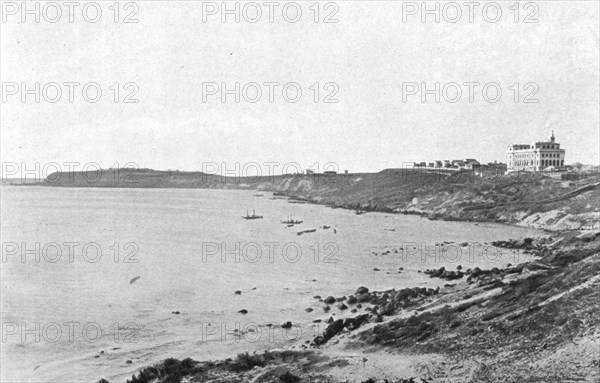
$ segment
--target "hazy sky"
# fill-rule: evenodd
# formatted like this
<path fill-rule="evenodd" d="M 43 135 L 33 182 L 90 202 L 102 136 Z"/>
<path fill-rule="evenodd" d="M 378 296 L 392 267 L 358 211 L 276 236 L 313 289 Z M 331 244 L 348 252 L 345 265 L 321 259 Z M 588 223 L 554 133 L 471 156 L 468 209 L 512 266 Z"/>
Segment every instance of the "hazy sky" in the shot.
<path fill-rule="evenodd" d="M 113 22 L 114 13 L 108 7 L 114 2 L 100 2 L 103 13 L 99 23 L 86 22 L 77 8 L 72 24 L 65 13 L 57 23 L 27 21 L 5 13 L 6 21 L 1 24 L 1 82 L 33 83 L 97 82 L 103 89 L 102 98 L 96 104 L 84 101 L 80 86 L 70 104 L 66 86 L 58 103 L 36 102 L 31 94 L 23 104 L 20 92 L 1 103 L 2 162 L 97 162 L 104 167 L 129 162 L 156 169 L 200 170 L 203 162 L 233 163 L 296 162 L 304 167 L 331 162 L 351 171 L 377 171 L 411 161 L 465 158 L 505 161 L 506 145 L 546 139 L 553 128 L 558 141 L 566 151 L 566 162 L 600 163 L 599 100 L 599 9 L 597 1 L 538 2 L 537 23 L 522 22 L 534 9 L 520 9 L 518 24 L 508 2 L 500 2 L 503 13 L 498 23 L 486 22 L 479 6 L 471 23 L 465 13 L 459 22 L 420 22 L 420 12 L 403 22 L 403 2 L 377 1 L 336 2 L 339 9 L 321 3 L 318 24 L 310 2 L 298 1 L 303 13 L 298 23 L 287 22 L 281 15 L 283 1 L 275 11 L 273 24 L 268 21 L 267 7 L 262 6 L 262 19 L 255 23 L 220 20 L 220 13 L 203 18 L 202 1 L 141 1 L 134 16 L 140 23 L 122 23 L 123 17 L 136 9 L 120 9 L 120 23 Z M 273 104 L 268 101 L 268 86 L 261 85 L 263 95 L 257 103 L 235 102 L 232 94 L 222 103 L 219 93 L 203 102 L 203 83 L 236 83 L 299 83 L 303 96 L 294 104 L 282 98 L 282 86 L 276 87 Z M 454 82 L 462 85 L 463 97 L 454 104 L 443 99 L 437 104 L 431 94 L 423 104 L 418 93 L 403 100 L 403 83 L 426 83 L 429 88 Z M 136 83 L 138 103 L 114 103 L 111 84 Z M 480 91 L 485 83 L 499 83 L 503 93 L 496 104 L 484 100 Z M 337 103 L 322 102 L 333 87 L 322 89 L 329 81 L 338 85 Z M 536 104 L 522 101 L 535 87 L 523 88 L 529 82 L 537 84 Z M 464 82 L 476 82 L 474 101 L 470 103 Z M 320 83 L 319 102 L 314 103 L 313 83 Z M 520 83 L 520 101 L 515 103 L 513 83 Z M 321 22 L 332 11 L 339 23 Z M 254 17 L 254 10 L 248 9 L 247 18 Z M 120 99 L 131 92 L 121 89 Z M 455 88 L 448 88 L 451 98 Z"/>

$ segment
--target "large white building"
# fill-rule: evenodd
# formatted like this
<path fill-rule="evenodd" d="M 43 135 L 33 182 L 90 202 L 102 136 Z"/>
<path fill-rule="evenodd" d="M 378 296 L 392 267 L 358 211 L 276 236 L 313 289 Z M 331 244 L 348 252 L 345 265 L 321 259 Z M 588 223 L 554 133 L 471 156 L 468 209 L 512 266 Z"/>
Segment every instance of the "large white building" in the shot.
<path fill-rule="evenodd" d="M 564 168 L 565 150 L 560 148 L 560 144 L 555 142 L 554 131 L 549 141 L 530 143 L 532 144 L 513 144 L 509 146 L 506 152 L 507 158 L 507 172 L 518 171 L 542 171 L 549 168 Z"/>

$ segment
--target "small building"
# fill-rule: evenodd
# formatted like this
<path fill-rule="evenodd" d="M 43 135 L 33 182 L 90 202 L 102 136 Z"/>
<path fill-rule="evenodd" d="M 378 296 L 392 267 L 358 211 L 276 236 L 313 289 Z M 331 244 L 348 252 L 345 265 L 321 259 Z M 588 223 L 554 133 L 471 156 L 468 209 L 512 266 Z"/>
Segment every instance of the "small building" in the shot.
<path fill-rule="evenodd" d="M 323 174 L 326 175 L 333 175 L 337 174 L 337 172 L 332 170 L 327 170 L 329 171 L 324 171 Z"/>

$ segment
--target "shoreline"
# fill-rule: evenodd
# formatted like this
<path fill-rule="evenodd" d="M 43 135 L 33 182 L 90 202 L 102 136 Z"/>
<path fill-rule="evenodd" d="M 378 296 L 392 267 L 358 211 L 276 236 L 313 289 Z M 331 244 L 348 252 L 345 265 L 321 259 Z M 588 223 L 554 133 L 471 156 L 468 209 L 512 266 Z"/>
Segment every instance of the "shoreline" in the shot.
<path fill-rule="evenodd" d="M 330 321 L 323 334 L 314 338 L 310 345 L 243 354 L 218 361 L 166 360 L 156 365 L 143 368 L 131 383 L 178 381 L 186 376 L 190 381 L 223 382 L 287 382 L 315 381 L 324 382 L 383 382 L 383 378 L 395 382 L 464 382 L 495 381 L 506 372 L 505 353 L 520 355 L 525 351 L 533 355 L 563 351 L 581 332 L 556 328 L 552 317 L 530 318 L 551 305 L 553 310 L 562 309 L 556 316 L 568 318 L 570 311 L 564 305 L 591 314 L 595 308 L 587 302 L 600 297 L 594 286 L 600 285 L 600 231 L 584 235 L 571 232 L 558 234 L 559 239 L 544 237 L 519 241 L 501 241 L 495 245 L 536 252 L 535 260 L 504 268 L 464 270 L 460 277 L 446 270 L 426 270 L 431 278 L 442 278 L 449 282 L 441 289 L 408 288 L 399 290 L 371 291 L 362 285 L 349 297 L 337 298 L 329 297 L 319 299 L 330 306 L 343 304 L 349 308 L 361 307 L 354 317 Z M 508 339 L 499 351 L 491 337 L 482 343 L 474 340 L 486 335 L 488 325 L 504 321 L 530 323 L 551 329 L 545 342 L 538 340 L 532 352 L 529 340 L 516 344 Z M 593 331 L 573 344 L 585 344 L 586 353 L 600 338 L 599 322 L 585 324 Z M 591 354 L 584 360 L 591 365 L 578 368 L 583 381 L 593 382 L 595 367 L 600 361 Z M 515 382 L 545 372 L 534 369 L 528 373 L 522 362 L 517 369 L 520 377 L 506 381 Z M 481 348 L 483 357 L 476 363 L 463 355 L 470 347 Z M 574 347 L 572 357 L 560 359 L 562 363 L 575 363 L 578 348 Z M 573 294 L 584 294 L 582 301 L 564 300 Z M 541 287 L 531 288 L 531 281 L 548 280 Z M 575 282 L 563 276 L 580 273 Z M 528 305 L 529 301 L 536 302 L 537 311 Z M 573 256 L 565 258 L 562 253 L 566 251 Z M 553 284 L 562 288 L 554 292 Z M 381 370 L 381 366 L 387 366 L 389 370 Z M 509 318 L 497 322 L 500 317 Z M 526 338 L 532 335 L 520 334 Z M 462 338 L 456 338 L 458 332 Z"/>

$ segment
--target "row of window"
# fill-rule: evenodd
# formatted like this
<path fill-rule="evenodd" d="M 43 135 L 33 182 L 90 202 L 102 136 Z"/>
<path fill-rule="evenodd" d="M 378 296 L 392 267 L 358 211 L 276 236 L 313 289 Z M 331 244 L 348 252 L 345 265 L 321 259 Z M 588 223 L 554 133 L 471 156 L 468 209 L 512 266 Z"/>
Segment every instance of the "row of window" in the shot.
<path fill-rule="evenodd" d="M 541 165 L 542 167 L 555 166 L 564 166 L 564 160 L 543 160 L 541 161 Z M 532 166 L 534 165 L 534 161 L 532 160 L 528 160 L 530 161 L 515 161 L 514 165 L 517 166 Z M 538 160 L 536 161 L 535 162 L 535 166 L 536 165 L 540 165 L 540 161 Z M 509 161 L 509 166 L 511 165 Z"/>
<path fill-rule="evenodd" d="M 560 158 L 560 154 L 558 153 L 541 153 L 541 157 L 544 158 Z M 533 153 L 529 153 L 527 154 L 517 154 L 516 153 L 515 158 L 535 158 L 535 154 Z"/>

